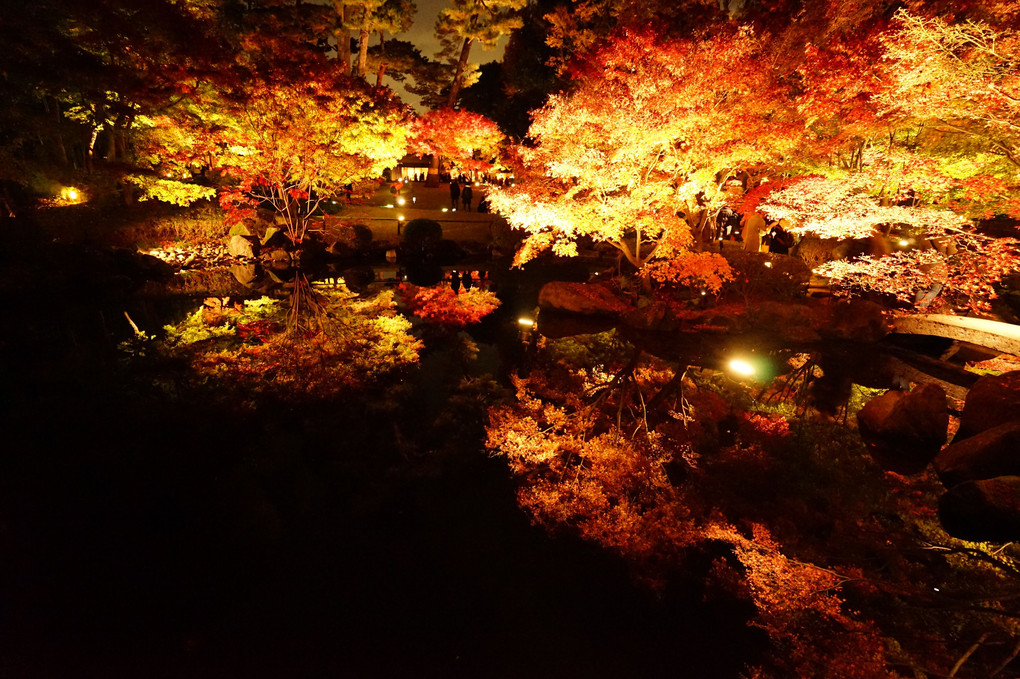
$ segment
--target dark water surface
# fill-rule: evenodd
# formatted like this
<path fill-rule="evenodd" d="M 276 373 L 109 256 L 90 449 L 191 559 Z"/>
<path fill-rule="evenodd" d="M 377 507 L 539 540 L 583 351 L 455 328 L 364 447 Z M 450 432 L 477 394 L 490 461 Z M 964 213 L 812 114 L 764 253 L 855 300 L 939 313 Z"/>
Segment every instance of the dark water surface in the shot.
<path fill-rule="evenodd" d="M 413 433 L 427 409 L 391 414 L 368 411 L 359 402 L 325 403 L 298 409 L 283 403 L 261 403 L 255 412 L 162 391 L 124 365 L 114 348 L 123 328 L 117 312 L 128 309 L 149 327 L 179 304 L 124 294 L 102 296 L 7 288 L 0 342 L 3 451 L 0 465 L 0 676 L 7 678 L 222 677 L 344 676 L 357 677 L 736 677 L 761 639 L 744 624 L 750 612 L 721 595 L 705 597 L 696 565 L 660 593 L 637 585 L 622 563 L 593 547 L 532 527 L 515 503 L 513 482 L 502 462 L 488 458 L 480 442 L 439 455 L 408 455 L 395 440 L 395 431 Z M 516 308 L 512 304 L 486 332 L 490 339 L 512 322 Z M 503 289 L 535 288 L 512 280 Z M 185 366 L 162 365 L 169 375 Z"/>

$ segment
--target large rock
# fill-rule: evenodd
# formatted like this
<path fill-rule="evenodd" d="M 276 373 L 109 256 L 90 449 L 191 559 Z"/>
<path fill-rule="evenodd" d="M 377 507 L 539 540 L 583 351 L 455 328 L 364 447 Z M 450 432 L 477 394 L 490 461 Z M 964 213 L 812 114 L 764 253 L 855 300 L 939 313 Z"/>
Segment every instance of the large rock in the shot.
<path fill-rule="evenodd" d="M 885 468 L 903 474 L 919 473 L 932 461 L 946 442 L 949 419 L 944 389 L 935 384 L 925 384 L 910 392 L 889 391 L 869 401 L 857 416 L 860 433 L 873 457 Z"/>
<path fill-rule="evenodd" d="M 228 242 L 227 249 L 229 256 L 248 258 L 253 258 L 257 256 L 258 252 L 258 240 L 252 237 L 248 237 L 238 234 L 234 234 Z"/>
<path fill-rule="evenodd" d="M 554 281 L 544 285 L 539 294 L 539 306 L 543 309 L 552 309 L 581 314 L 618 316 L 629 311 L 633 308 L 617 296 L 608 285 L 597 283 L 585 283 Z"/>
<path fill-rule="evenodd" d="M 943 484 L 950 487 L 966 481 L 986 479 L 1000 476 L 1015 475 L 1020 476 L 1020 420 L 997 426 L 952 444 L 941 451 L 935 459 L 934 466 Z"/>
<path fill-rule="evenodd" d="M 955 537 L 966 540 L 1006 542 L 1020 540 L 1020 476 L 1004 476 L 983 480 L 966 482 L 951 489 L 939 501 L 939 517 L 945 531 Z"/>
<path fill-rule="evenodd" d="M 955 441 L 973 435 L 1013 420 L 1020 420 L 1020 370 L 996 376 L 983 376 L 976 381 L 967 395 L 959 429 Z"/>

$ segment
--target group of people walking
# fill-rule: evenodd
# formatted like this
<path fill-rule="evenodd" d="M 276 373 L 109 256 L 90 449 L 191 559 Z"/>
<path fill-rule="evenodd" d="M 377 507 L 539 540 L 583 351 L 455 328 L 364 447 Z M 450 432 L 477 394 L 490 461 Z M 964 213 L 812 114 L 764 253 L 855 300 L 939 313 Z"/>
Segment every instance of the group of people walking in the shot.
<path fill-rule="evenodd" d="M 473 198 L 473 190 L 471 184 L 466 181 L 462 188 L 459 180 L 453 179 L 450 184 L 451 209 L 456 210 L 458 207 L 458 199 L 462 208 L 466 211 L 470 211 Z"/>

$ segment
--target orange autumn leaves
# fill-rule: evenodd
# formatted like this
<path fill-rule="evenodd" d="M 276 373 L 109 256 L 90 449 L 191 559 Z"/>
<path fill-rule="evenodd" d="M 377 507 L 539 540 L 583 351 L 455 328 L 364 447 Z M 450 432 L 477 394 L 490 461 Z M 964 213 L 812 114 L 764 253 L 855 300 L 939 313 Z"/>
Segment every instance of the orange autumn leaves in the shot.
<path fill-rule="evenodd" d="M 410 312 L 430 322 L 451 327 L 462 327 L 476 323 L 499 307 L 500 303 L 494 293 L 476 288 L 469 289 L 461 292 L 455 291 L 447 285 L 424 287 L 403 283 L 398 289 Z"/>

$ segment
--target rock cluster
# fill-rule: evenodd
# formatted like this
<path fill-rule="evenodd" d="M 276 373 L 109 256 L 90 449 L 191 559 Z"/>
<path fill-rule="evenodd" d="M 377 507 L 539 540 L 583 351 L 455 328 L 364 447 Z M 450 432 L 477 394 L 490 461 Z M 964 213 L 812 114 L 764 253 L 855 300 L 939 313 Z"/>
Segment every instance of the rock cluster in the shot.
<path fill-rule="evenodd" d="M 909 392 L 890 391 L 869 401 L 857 416 L 860 433 L 876 461 L 885 468 L 903 474 L 920 473 L 931 463 L 947 491 L 939 501 L 939 519 L 947 532 L 958 538 L 977 541 L 1012 541 L 1020 539 L 1020 375 L 1019 371 L 996 376 L 984 376 L 975 383 L 966 399 L 959 430 L 950 445 L 942 447 L 946 440 L 948 419 L 945 394 L 939 385 L 928 384 Z"/>
<path fill-rule="evenodd" d="M 949 489 L 940 501 L 939 515 L 945 529 L 958 538 L 973 540 L 1010 541 L 1020 539 L 1020 370 L 997 376 L 984 376 L 977 381 L 968 394 L 961 419 L 960 429 L 952 444 L 943 449 L 934 460 L 934 467 L 940 479 Z"/>

